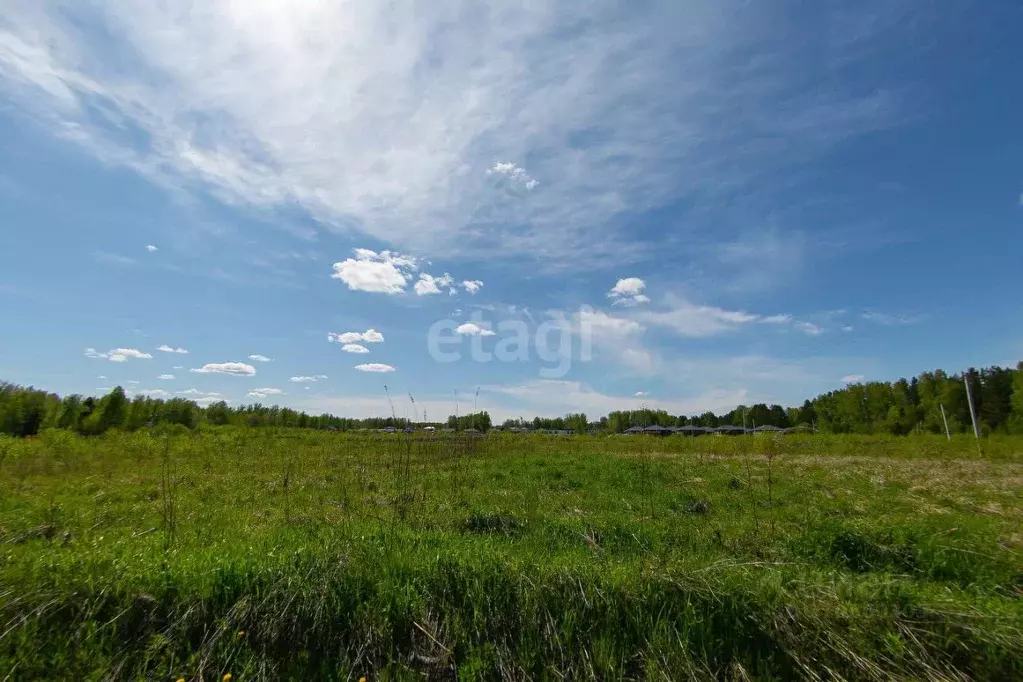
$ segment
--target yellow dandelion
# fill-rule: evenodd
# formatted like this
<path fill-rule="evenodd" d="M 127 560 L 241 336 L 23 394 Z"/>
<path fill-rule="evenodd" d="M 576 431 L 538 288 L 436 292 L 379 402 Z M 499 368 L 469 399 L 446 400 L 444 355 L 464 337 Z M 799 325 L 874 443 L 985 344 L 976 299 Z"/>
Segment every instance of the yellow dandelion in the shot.
<path fill-rule="evenodd" d="M 360 677 L 359 682 L 367 682 L 367 681 L 365 677 Z"/>
<path fill-rule="evenodd" d="M 180 678 L 175 682 L 185 682 L 185 680 L 184 678 Z"/>
<path fill-rule="evenodd" d="M 245 631 L 240 631 L 236 634 L 239 639 L 244 637 L 245 635 Z"/>
<path fill-rule="evenodd" d="M 222 678 L 222 682 L 228 682 L 232 679 L 232 675 L 229 673 L 225 673 Z"/>

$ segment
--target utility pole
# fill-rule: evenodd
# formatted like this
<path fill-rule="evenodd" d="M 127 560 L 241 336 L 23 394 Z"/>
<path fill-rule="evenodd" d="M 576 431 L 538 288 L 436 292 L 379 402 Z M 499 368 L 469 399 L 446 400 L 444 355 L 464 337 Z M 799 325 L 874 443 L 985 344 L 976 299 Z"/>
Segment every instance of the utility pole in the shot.
<path fill-rule="evenodd" d="M 951 439 L 947 419 L 943 404 L 939 404 L 942 416 L 947 437 L 950 442 Z"/>
<path fill-rule="evenodd" d="M 971 418 L 975 437 L 979 442 L 979 431 L 976 418 L 969 381 L 969 374 L 968 369 L 963 375 Z"/>

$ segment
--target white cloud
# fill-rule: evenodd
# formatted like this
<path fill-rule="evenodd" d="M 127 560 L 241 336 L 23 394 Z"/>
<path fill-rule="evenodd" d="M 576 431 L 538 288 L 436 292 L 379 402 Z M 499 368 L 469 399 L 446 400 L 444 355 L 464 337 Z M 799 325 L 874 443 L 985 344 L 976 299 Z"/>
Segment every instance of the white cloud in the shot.
<path fill-rule="evenodd" d="M 491 330 L 471 322 L 467 322 L 458 326 L 455 330 L 456 333 L 461 335 L 480 336 L 492 336 L 496 334 Z"/>
<path fill-rule="evenodd" d="M 320 380 L 324 380 L 328 378 L 326 375 L 313 375 L 311 376 L 293 376 L 289 378 L 289 381 L 296 383 L 303 383 L 316 382 Z"/>
<path fill-rule="evenodd" d="M 381 343 L 385 340 L 383 334 L 372 328 L 362 332 L 350 332 L 338 333 L 332 332 L 328 333 L 328 341 L 334 343 L 348 344 L 363 343 Z"/>
<path fill-rule="evenodd" d="M 903 326 L 915 324 L 922 322 L 925 318 L 921 315 L 907 315 L 882 313 L 874 311 L 869 311 L 862 313 L 861 318 L 867 321 L 884 326 Z"/>
<path fill-rule="evenodd" d="M 232 401 L 223 398 L 218 394 L 207 394 L 207 395 L 193 399 L 195 403 L 201 406 L 208 406 L 212 403 L 217 402 L 231 403 Z"/>
<path fill-rule="evenodd" d="M 154 246 L 156 245 L 148 244 L 150 245 L 146 245 L 145 249 L 151 253 L 158 251 L 158 247 Z"/>
<path fill-rule="evenodd" d="M 157 377 L 158 380 L 171 380 L 175 378 L 176 377 L 172 374 L 162 374 L 158 376 Z"/>
<path fill-rule="evenodd" d="M 364 372 L 381 373 L 392 372 L 396 371 L 396 368 L 390 365 L 379 363 L 366 363 L 353 366 L 356 370 Z"/>
<path fill-rule="evenodd" d="M 173 366 L 172 369 L 177 370 L 183 370 L 184 368 L 184 366 L 180 366 Z"/>
<path fill-rule="evenodd" d="M 466 280 L 462 282 L 462 286 L 468 293 L 473 294 L 477 293 L 483 286 L 483 282 L 480 280 Z"/>
<path fill-rule="evenodd" d="M 759 321 L 761 316 L 741 311 L 731 311 L 714 306 L 698 305 L 684 299 L 670 297 L 668 303 L 669 309 L 659 311 L 643 311 L 636 313 L 635 318 L 649 325 L 664 327 L 683 337 L 692 338 L 700 338 L 718 335 L 734 331 L 746 324 Z"/>
<path fill-rule="evenodd" d="M 197 396 L 220 397 L 221 394 L 216 392 L 209 392 L 201 391 L 194 388 L 190 388 L 185 390 L 177 392 L 177 395 L 190 396 Z"/>
<path fill-rule="evenodd" d="M 486 171 L 486 174 L 495 178 L 500 178 L 509 183 L 514 187 L 519 187 L 529 190 L 535 189 L 539 184 L 526 170 L 510 162 L 497 162 L 491 168 Z"/>
<path fill-rule="evenodd" d="M 761 318 L 760 322 L 768 324 L 787 324 L 792 322 L 792 316 L 787 314 L 778 314 L 776 315 L 772 315 Z"/>
<path fill-rule="evenodd" d="M 619 279 L 614 287 L 608 292 L 607 297 L 612 301 L 612 305 L 617 306 L 633 306 L 649 302 L 650 299 L 643 293 L 645 287 L 645 283 L 642 279 L 635 277 L 628 277 L 630 278 Z"/>
<path fill-rule="evenodd" d="M 127 380 L 126 383 L 132 385 L 137 385 L 141 383 L 137 380 Z"/>
<path fill-rule="evenodd" d="M 248 359 L 259 362 L 271 362 L 272 358 L 259 354 L 253 354 L 249 356 L 248 355 Z"/>
<path fill-rule="evenodd" d="M 812 336 L 819 336 L 824 333 L 822 328 L 812 323 L 804 321 L 800 321 L 795 324 L 795 328 L 807 335 Z"/>
<path fill-rule="evenodd" d="M 283 390 L 276 388 L 257 388 L 249 391 L 247 395 L 251 397 L 265 398 L 270 396 L 283 395 Z"/>
<path fill-rule="evenodd" d="M 637 391 L 634 395 L 634 397 L 638 397 L 642 398 L 650 396 L 649 395 L 649 393 L 644 391 Z"/>
<path fill-rule="evenodd" d="M 435 277 L 426 273 L 420 273 L 419 279 L 415 284 L 413 288 L 416 294 L 420 296 L 445 293 L 453 294 L 455 293 L 453 277 L 447 273 L 439 277 Z"/>
<path fill-rule="evenodd" d="M 100 352 L 93 348 L 87 348 L 85 352 L 85 356 L 93 359 L 106 359 L 113 362 L 125 362 L 128 358 L 143 359 L 151 359 L 153 355 L 131 348 L 119 348 L 104 352 Z"/>
<path fill-rule="evenodd" d="M 171 394 L 167 391 L 162 389 L 145 389 L 143 390 L 139 390 L 137 393 L 141 395 L 146 395 L 152 398 L 165 398 L 170 397 Z"/>
<path fill-rule="evenodd" d="M 164 344 L 157 348 L 157 350 L 163 352 L 167 353 L 182 354 L 187 354 L 188 350 L 181 347 L 176 348 L 168 345 Z"/>
<path fill-rule="evenodd" d="M 229 374 L 239 376 L 251 376 L 257 373 L 253 366 L 239 362 L 226 362 L 224 363 L 208 363 L 199 368 L 190 369 L 189 371 L 195 373 L 218 373 Z"/>
<path fill-rule="evenodd" d="M 342 280 L 351 290 L 395 295 L 404 292 L 407 284 L 417 266 L 414 258 L 388 251 L 376 252 L 366 249 L 354 249 L 355 257 L 334 264 L 332 278 Z"/>
<path fill-rule="evenodd" d="M 850 384 L 860 383 L 864 382 L 865 378 L 863 375 L 847 375 L 842 377 L 840 381 L 843 383 Z"/>
<path fill-rule="evenodd" d="M 96 377 L 99 380 L 105 380 L 108 378 L 104 375 L 100 375 Z"/>
<path fill-rule="evenodd" d="M 358 344 L 346 344 L 342 346 L 342 352 L 355 353 L 360 354 L 369 353 L 369 349 L 362 345 Z"/>
<path fill-rule="evenodd" d="M 827 64 L 848 66 L 872 53 L 872 41 L 893 31 L 888 3 L 868 3 L 859 22 L 825 9 L 811 18 L 790 16 L 778 7 L 723 0 L 654 3 L 640 12 L 622 14 L 620 3 L 607 1 L 576 8 L 513 2 L 480 10 L 475 5 L 436 3 L 423 7 L 365 2 L 261 2 L 149 3 L 132 0 L 101 0 L 88 3 L 6 2 L 0 45 L 0 83 L 6 99 L 52 134 L 73 142 L 105 162 L 130 168 L 157 182 L 178 188 L 203 187 L 225 201 L 260 208 L 301 206 L 330 229 L 349 234 L 353 229 L 404 248 L 421 247 L 440 255 L 454 250 L 494 249 L 541 255 L 563 254 L 566 246 L 587 244 L 579 258 L 558 259 L 561 267 L 587 267 L 593 258 L 620 253 L 625 243 L 617 218 L 695 197 L 727 200 L 739 186 L 772 178 L 776 169 L 804 163 L 850 137 L 888 125 L 896 118 L 897 76 L 885 74 L 867 92 L 809 57 L 827 53 Z M 495 179 L 515 180 L 530 190 L 528 201 L 502 201 L 491 188 Z M 682 227 L 699 233 L 707 226 L 693 220 Z M 527 163 L 543 185 L 514 163 Z M 374 279 L 389 294 L 394 285 Z M 679 74 L 666 85 L 664 73 Z"/>

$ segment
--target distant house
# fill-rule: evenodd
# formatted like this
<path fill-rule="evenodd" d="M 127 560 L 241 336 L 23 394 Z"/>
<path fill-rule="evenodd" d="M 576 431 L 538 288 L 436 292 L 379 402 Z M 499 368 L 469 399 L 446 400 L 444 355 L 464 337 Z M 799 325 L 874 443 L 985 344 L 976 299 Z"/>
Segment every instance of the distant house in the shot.
<path fill-rule="evenodd" d="M 671 435 L 672 431 L 668 428 L 656 425 L 646 427 L 642 432 L 648 435 L 666 436 Z"/>
<path fill-rule="evenodd" d="M 641 434 L 645 432 L 644 427 L 638 426 L 634 426 L 625 430 L 625 435 L 632 435 Z"/>
<path fill-rule="evenodd" d="M 709 428 L 689 425 L 676 428 L 676 433 L 681 435 L 694 437 L 697 436 L 715 432 L 714 430 Z"/>
<path fill-rule="evenodd" d="M 782 433 L 786 431 L 779 427 L 772 425 L 765 425 L 753 429 L 753 433 Z"/>
<path fill-rule="evenodd" d="M 714 431 L 721 435 L 741 435 L 746 433 L 747 431 L 744 427 L 731 425 L 718 426 Z"/>

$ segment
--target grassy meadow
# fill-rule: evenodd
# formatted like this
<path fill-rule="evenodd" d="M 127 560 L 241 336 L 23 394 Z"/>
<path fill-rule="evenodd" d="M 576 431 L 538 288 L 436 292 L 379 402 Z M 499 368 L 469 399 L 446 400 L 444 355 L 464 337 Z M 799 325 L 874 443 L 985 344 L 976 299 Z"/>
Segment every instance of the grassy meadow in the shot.
<path fill-rule="evenodd" d="M 0 439 L 0 679 L 259 680 L 337 680 L 794 679 L 1022 679 L 1023 660 L 1023 438 L 991 437 L 980 452 L 972 438 L 815 436 L 700 437 L 409 436 L 222 427 L 107 434 L 93 439 L 53 430 L 31 439 Z"/>

